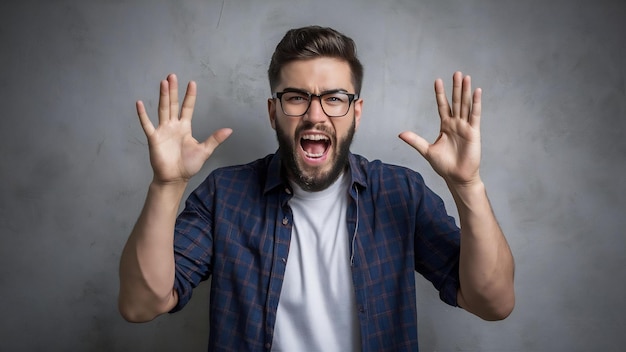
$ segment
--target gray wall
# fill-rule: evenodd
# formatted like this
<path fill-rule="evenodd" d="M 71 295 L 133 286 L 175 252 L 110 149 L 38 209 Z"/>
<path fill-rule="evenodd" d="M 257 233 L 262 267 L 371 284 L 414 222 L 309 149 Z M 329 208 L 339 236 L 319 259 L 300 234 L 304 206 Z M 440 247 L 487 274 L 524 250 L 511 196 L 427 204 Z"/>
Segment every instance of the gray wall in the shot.
<path fill-rule="evenodd" d="M 266 116 L 267 85 L 265 71 L 274 46 L 288 28 L 315 23 L 335 27 L 356 39 L 366 70 L 364 116 L 353 147 L 356 153 L 419 170 L 455 213 L 448 190 L 417 153 L 397 138 L 397 133 L 410 128 L 433 141 L 439 129 L 431 82 L 441 76 L 449 86 L 451 74 L 458 69 L 471 74 L 484 93 L 482 176 L 516 258 L 517 307 L 504 322 L 489 323 L 441 303 L 431 285 L 420 278 L 418 303 L 421 347 L 427 351 L 618 351 L 626 344 L 625 300 L 626 154 L 626 51 L 624 42 L 626 5 L 623 1 L 341 1 L 156 1 L 3 1 L 0 7 L 0 303 L 0 351 L 126 351 L 205 350 L 208 331 L 208 284 L 201 285 L 185 311 L 144 324 L 127 324 L 116 311 L 119 254 L 140 210 L 151 175 L 146 140 L 135 116 L 134 101 L 144 99 L 155 121 L 159 79 L 175 71 L 182 82 L 197 80 L 200 94 L 193 123 L 197 138 L 204 139 L 217 127 L 232 127 L 235 132 L 193 181 L 195 186 L 215 167 L 252 160 L 275 150 L 276 142 Z"/>

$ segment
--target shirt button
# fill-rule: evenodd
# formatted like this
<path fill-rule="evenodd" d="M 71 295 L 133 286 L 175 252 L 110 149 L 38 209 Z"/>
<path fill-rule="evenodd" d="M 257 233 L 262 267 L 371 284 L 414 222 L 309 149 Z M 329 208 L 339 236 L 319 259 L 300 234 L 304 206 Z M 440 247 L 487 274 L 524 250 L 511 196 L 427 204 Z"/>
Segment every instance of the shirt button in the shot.
<path fill-rule="evenodd" d="M 284 219 L 283 217 L 282 224 L 286 226 L 287 224 L 288 226 L 289 221 L 287 217 L 285 217 Z"/>
<path fill-rule="evenodd" d="M 265 346 L 265 348 L 269 350 L 271 346 L 270 343 L 266 343 Z"/>
<path fill-rule="evenodd" d="M 290 195 L 291 195 L 291 190 L 289 188 L 285 188 L 285 192 Z"/>

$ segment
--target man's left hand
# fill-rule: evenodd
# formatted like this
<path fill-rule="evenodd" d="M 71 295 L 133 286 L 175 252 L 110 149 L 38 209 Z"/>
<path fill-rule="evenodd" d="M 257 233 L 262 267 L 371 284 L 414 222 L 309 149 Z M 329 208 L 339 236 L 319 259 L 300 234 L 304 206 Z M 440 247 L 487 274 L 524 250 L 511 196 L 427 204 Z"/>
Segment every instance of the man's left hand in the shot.
<path fill-rule="evenodd" d="M 442 79 L 437 79 L 434 85 L 437 104 L 441 122 L 440 132 L 436 141 L 432 145 L 422 137 L 411 131 L 402 132 L 399 137 L 418 151 L 431 165 L 436 172 L 445 179 L 449 186 L 464 186 L 480 182 L 479 168 L 481 153 L 480 133 L 481 99 L 482 90 L 478 88 L 472 93 L 470 76 L 465 76 L 460 72 L 455 72 L 453 77 L 452 106 L 448 103 Z"/>

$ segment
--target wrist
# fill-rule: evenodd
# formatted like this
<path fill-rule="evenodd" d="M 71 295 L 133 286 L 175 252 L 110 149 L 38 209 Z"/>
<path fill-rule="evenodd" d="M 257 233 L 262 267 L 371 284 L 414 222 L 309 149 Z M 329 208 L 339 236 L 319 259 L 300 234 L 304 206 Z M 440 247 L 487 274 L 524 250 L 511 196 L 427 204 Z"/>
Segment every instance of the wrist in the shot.
<path fill-rule="evenodd" d="M 149 186 L 149 193 L 158 194 L 164 196 L 168 196 L 181 197 L 187 187 L 188 181 L 173 181 L 165 182 L 153 179 Z"/>
<path fill-rule="evenodd" d="M 465 202 L 476 197 L 483 197 L 486 193 L 486 189 L 485 185 L 479 177 L 469 182 L 452 182 L 446 181 L 448 187 L 452 194 L 455 199 Z"/>
<path fill-rule="evenodd" d="M 174 189 L 182 187 L 182 188 L 186 188 L 187 185 L 189 181 L 189 179 L 180 178 L 175 180 L 161 180 L 156 177 L 156 175 L 154 175 L 150 185 L 159 188 L 164 188 L 162 189 L 169 188 Z"/>
<path fill-rule="evenodd" d="M 480 188 L 484 188 L 484 184 L 479 174 L 476 175 L 476 176 L 468 180 L 456 180 L 445 178 L 444 179 L 449 189 L 452 190 L 466 191 L 479 190 Z"/>

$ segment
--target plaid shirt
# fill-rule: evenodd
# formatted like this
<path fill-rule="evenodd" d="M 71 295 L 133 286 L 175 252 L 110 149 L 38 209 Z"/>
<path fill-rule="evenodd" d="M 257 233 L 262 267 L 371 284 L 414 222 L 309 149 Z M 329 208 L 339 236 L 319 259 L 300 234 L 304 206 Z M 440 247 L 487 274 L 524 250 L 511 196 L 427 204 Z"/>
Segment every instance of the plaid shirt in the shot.
<path fill-rule="evenodd" d="M 171 312 L 179 310 L 189 301 L 194 287 L 211 276 L 209 351 L 269 351 L 271 346 L 278 304 L 288 256 L 293 216 L 288 204 L 292 191 L 281 173 L 281 161 L 276 153 L 248 164 L 217 169 L 189 196 L 185 208 L 177 219 L 174 245 L 176 264 L 175 288 L 179 296 L 179 303 Z M 375 161 L 371 162 L 360 156 L 351 154 L 349 160 L 351 175 L 350 199 L 346 217 L 348 231 L 352 238 L 352 272 L 363 351 L 418 350 L 415 281 L 414 271 L 419 272 L 439 290 L 441 299 L 456 307 L 456 296 L 459 285 L 458 271 L 460 232 L 453 219 L 448 215 L 440 198 L 426 187 L 421 176 L 412 170 Z"/>

